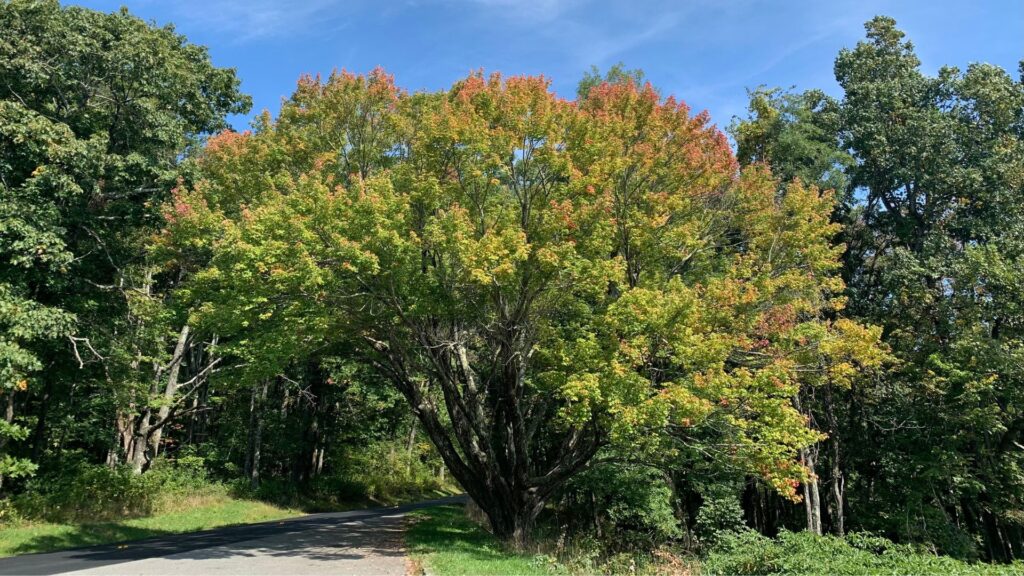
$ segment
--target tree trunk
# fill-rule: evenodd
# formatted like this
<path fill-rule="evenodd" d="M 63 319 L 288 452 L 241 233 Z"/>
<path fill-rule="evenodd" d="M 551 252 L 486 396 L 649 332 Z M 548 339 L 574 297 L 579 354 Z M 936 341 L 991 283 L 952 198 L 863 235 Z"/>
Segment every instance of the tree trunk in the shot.
<path fill-rule="evenodd" d="M 148 452 L 150 446 L 148 441 L 151 428 L 151 412 L 148 408 L 137 424 L 132 436 L 128 459 L 131 463 L 134 474 L 141 474 L 145 469 L 149 461 Z"/>
<path fill-rule="evenodd" d="M 832 513 L 831 517 L 833 533 L 842 538 L 845 533 L 845 514 L 844 510 L 845 490 L 845 478 L 841 463 L 841 451 L 838 419 L 835 413 L 832 387 L 829 383 L 825 388 L 825 414 L 829 428 L 829 437 L 828 442 L 831 449 L 830 459 L 831 469 L 831 481 Z"/>
<path fill-rule="evenodd" d="M 818 478 L 815 471 L 816 467 L 816 457 L 817 447 L 801 449 L 801 457 L 809 471 L 810 477 L 803 485 L 804 500 L 807 518 L 807 530 L 816 535 L 822 535 L 821 520 L 821 507 Z"/>
<path fill-rule="evenodd" d="M 809 478 L 803 484 L 803 495 L 807 520 L 806 525 L 809 532 L 818 535 L 822 535 L 821 520 L 821 506 L 819 490 L 819 482 L 817 473 L 817 460 L 818 444 L 809 447 L 800 449 L 800 458 L 808 472 Z M 802 408 L 799 393 L 793 397 L 794 406 L 800 413 L 805 413 Z"/>
<path fill-rule="evenodd" d="M 268 388 L 268 381 L 264 381 L 253 386 L 250 404 L 250 411 L 249 434 L 245 473 L 252 488 L 258 488 L 260 481 L 260 466 L 263 422 L 262 411 Z"/>
<path fill-rule="evenodd" d="M 32 452 L 32 460 L 37 462 L 41 459 L 47 440 L 46 436 L 47 432 L 47 419 L 52 388 L 52 381 L 47 377 L 41 398 L 39 415 L 34 432 Z"/>
<path fill-rule="evenodd" d="M 410 380 L 402 380 L 399 389 L 406 395 L 426 434 L 437 449 L 448 470 L 487 516 L 495 535 L 519 548 L 528 544 L 536 519 L 553 492 L 591 459 L 600 445 L 600 437 L 594 429 L 572 429 L 562 441 L 562 449 L 554 460 L 545 462 L 532 461 L 528 443 L 536 428 L 516 421 L 518 408 L 504 399 L 489 418 L 480 417 L 474 408 L 462 406 L 455 390 L 444 391 L 450 429 L 443 422 L 432 399 L 425 395 L 419 384 Z"/>
<path fill-rule="evenodd" d="M 171 406 L 178 389 L 180 368 L 185 354 L 186 345 L 188 344 L 190 328 L 188 325 L 184 325 L 181 330 L 168 368 L 168 374 L 163 396 L 163 400 L 158 411 L 157 422 L 160 426 L 153 431 L 150 440 L 153 457 L 159 456 L 160 444 L 165 423 L 170 414 Z"/>

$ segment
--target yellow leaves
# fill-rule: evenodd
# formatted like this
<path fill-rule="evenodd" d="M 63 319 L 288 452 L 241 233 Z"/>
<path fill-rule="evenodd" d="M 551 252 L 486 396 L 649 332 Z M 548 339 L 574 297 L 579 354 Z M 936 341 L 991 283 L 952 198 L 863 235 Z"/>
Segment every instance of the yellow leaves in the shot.
<path fill-rule="evenodd" d="M 560 390 L 561 396 L 565 403 L 560 413 L 564 422 L 568 424 L 582 425 L 590 419 L 594 410 L 598 408 L 598 404 L 602 401 L 602 396 L 599 375 L 591 373 L 581 373 L 570 376 Z"/>
<path fill-rule="evenodd" d="M 414 332 L 428 326 L 464 329 L 472 364 L 495 357 L 495 335 L 513 323 L 536 339 L 526 385 L 559 400 L 559 416 L 566 427 L 596 422 L 622 443 L 668 442 L 662 431 L 712 426 L 730 442 L 730 459 L 792 494 L 792 480 L 802 474 L 793 454 L 817 436 L 790 403 L 798 388 L 825 376 L 841 383 L 882 362 L 875 329 L 824 321 L 825 311 L 842 307 L 842 283 L 835 274 L 839 249 L 831 245 L 833 196 L 795 182 L 781 195 L 769 172 L 752 169 L 740 175 L 723 136 L 702 116 L 644 86 L 601 86 L 577 106 L 556 98 L 545 79 L 472 75 L 445 93 L 407 95 L 395 89 L 390 77 L 376 72 L 367 78 L 341 72 L 328 80 L 305 79 L 275 125 L 268 118 L 255 136 L 221 136 L 204 158 L 207 179 L 167 207 L 173 246 L 202 248 L 193 286 L 201 316 L 248 337 L 254 355 L 267 346 L 290 358 L 292 350 L 368 333 L 423 344 Z M 371 115 L 380 140 L 371 146 L 357 137 Z"/>
<path fill-rule="evenodd" d="M 18 390 L 23 391 L 27 390 L 28 386 L 28 381 L 25 379 L 19 379 L 15 384 L 15 388 Z"/>
<path fill-rule="evenodd" d="M 865 326 L 849 319 L 841 318 L 830 324 L 828 333 L 819 346 L 820 352 L 828 364 L 828 377 L 834 384 L 847 387 L 858 377 L 879 369 L 885 364 L 892 361 L 892 357 L 881 341 L 882 328 L 878 326 Z"/>
<path fill-rule="evenodd" d="M 529 254 L 529 249 L 524 231 L 519 230 L 506 229 L 488 231 L 478 240 L 467 239 L 463 242 L 464 260 L 474 282 L 485 285 L 493 284 L 501 286 L 510 282 L 517 276 L 519 264 L 526 260 Z"/>

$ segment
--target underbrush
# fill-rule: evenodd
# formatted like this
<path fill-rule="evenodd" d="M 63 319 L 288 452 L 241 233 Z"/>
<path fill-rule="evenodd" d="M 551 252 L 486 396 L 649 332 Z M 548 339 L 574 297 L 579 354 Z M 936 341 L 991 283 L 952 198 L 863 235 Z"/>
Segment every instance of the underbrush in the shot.
<path fill-rule="evenodd" d="M 301 484 L 288 479 L 276 478 L 265 478 L 255 490 L 244 479 L 231 482 L 232 494 L 245 498 L 253 498 L 283 506 L 299 508 L 308 512 L 330 511 L 362 506 L 388 505 L 447 496 L 459 492 L 458 487 L 437 474 L 431 465 L 421 459 L 415 452 L 411 454 L 396 442 L 380 442 L 349 454 L 332 473 L 315 477 Z"/>
<path fill-rule="evenodd" d="M 702 572 L 709 575 L 760 574 L 799 574 L 822 573 L 839 575 L 888 574 L 930 574 L 943 575 L 974 574 L 987 575 L 1024 574 L 1024 563 L 1003 564 L 969 563 L 946 556 L 940 556 L 920 551 L 910 545 L 893 543 L 885 538 L 862 534 L 851 534 L 844 538 L 829 536 L 815 536 L 805 532 L 783 532 L 773 540 L 751 531 L 724 535 L 703 561 Z"/>
<path fill-rule="evenodd" d="M 23 492 L 6 501 L 0 521 L 8 524 L 22 521 L 77 522 L 100 522 L 149 516 L 155 513 L 186 509 L 211 501 L 226 498 L 228 494 L 226 487 L 207 478 L 200 459 L 198 462 L 182 459 L 174 463 L 159 460 L 146 474 L 135 474 L 129 466 L 110 467 L 79 462 L 31 479 Z"/>
<path fill-rule="evenodd" d="M 413 515 L 414 521 L 407 534 L 408 544 L 422 571 L 439 576 L 455 576 L 473 574 L 556 574 L 705 575 L 789 575 L 828 574 L 832 575 L 903 574 L 952 576 L 961 575 L 1024 575 L 1024 563 L 1004 564 L 972 563 L 920 550 L 911 545 L 894 543 L 886 538 L 856 533 L 843 538 L 786 532 L 773 539 L 746 529 L 720 532 L 713 545 L 706 547 L 703 555 L 677 544 L 666 544 L 652 549 L 608 547 L 606 537 L 579 535 L 571 538 L 554 530 L 550 524 L 539 527 L 534 543 L 524 550 L 512 550 L 487 531 L 480 517 L 459 506 L 445 506 L 420 511 Z"/>

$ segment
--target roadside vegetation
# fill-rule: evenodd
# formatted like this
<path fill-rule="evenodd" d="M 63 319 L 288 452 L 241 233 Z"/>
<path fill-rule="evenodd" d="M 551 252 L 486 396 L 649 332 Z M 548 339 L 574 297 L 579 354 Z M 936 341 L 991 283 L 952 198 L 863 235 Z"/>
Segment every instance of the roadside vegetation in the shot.
<path fill-rule="evenodd" d="M 962 575 L 1003 575 L 1024 574 L 1024 563 L 997 565 L 965 562 L 908 545 L 897 544 L 885 538 L 862 533 L 853 533 L 844 538 L 814 535 L 807 532 L 785 532 L 774 538 L 767 538 L 747 528 L 715 534 L 714 542 L 699 552 L 671 545 L 656 549 L 607 555 L 608 548 L 589 538 L 575 540 L 563 533 L 557 535 L 550 532 L 553 526 L 542 526 L 540 540 L 524 549 L 513 549 L 490 533 L 483 518 L 469 514 L 463 506 L 452 505 L 423 510 L 412 514 L 406 540 L 415 566 L 420 573 L 436 576 L 504 575 L 513 574 L 524 576 L 545 575 L 634 574 L 677 576 L 686 575 L 786 575 L 831 574 L 845 576 L 869 574 Z"/>
<path fill-rule="evenodd" d="M 303 514 L 300 510 L 279 507 L 263 502 L 233 497 L 229 491 L 221 487 L 204 490 L 201 494 L 183 495 L 176 505 L 169 504 L 145 516 L 120 518 L 116 520 L 65 522 L 21 519 L 4 523 L 0 528 L 0 556 L 43 552 L 94 545 L 128 542 L 146 538 L 191 532 L 239 524 L 248 524 L 294 517 Z"/>
<path fill-rule="evenodd" d="M 24 492 L 4 501 L 0 519 L 0 556 L 49 551 L 67 548 L 132 541 L 144 538 L 295 517 L 308 513 L 387 506 L 447 496 L 456 492 L 456 488 L 429 475 L 414 477 L 402 472 L 410 464 L 401 457 L 389 458 L 387 447 L 375 446 L 366 450 L 343 477 L 323 477 L 302 487 L 285 482 L 270 480 L 253 489 L 247 481 L 210 477 L 200 458 L 183 457 L 175 461 L 159 460 L 147 474 L 137 475 L 128 467 L 110 468 L 106 466 L 80 463 L 55 475 L 34 477 Z"/>
<path fill-rule="evenodd" d="M 251 108 L 234 69 L 214 66 L 206 49 L 124 10 L 108 14 L 45 0 L 0 0 L 0 551 L 18 553 L 322 511 L 423 499 L 465 490 L 477 505 L 472 520 L 451 507 L 422 512 L 410 533 L 410 547 L 437 573 L 904 573 L 1017 572 L 1024 553 L 1024 131 L 1024 76 L 985 64 L 927 72 L 895 20 L 881 15 L 866 23 L 864 39 L 835 56 L 836 93 L 753 87 L 747 117 L 734 119 L 728 132 L 623 65 L 584 74 L 573 101 L 555 94 L 546 77 L 472 73 L 442 90 L 409 93 L 386 70 L 301 77 L 292 95 L 240 133 L 226 120 Z"/>

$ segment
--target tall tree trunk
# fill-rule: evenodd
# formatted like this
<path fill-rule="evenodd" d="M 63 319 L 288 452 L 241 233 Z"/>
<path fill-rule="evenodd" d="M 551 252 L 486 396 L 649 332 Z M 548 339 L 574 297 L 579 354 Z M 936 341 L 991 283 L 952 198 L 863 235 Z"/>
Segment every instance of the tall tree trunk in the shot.
<path fill-rule="evenodd" d="M 817 535 L 822 535 L 821 520 L 821 506 L 819 490 L 819 482 L 817 472 L 817 462 L 818 444 L 800 449 L 800 458 L 808 471 L 809 479 L 803 483 L 803 493 L 807 522 L 807 531 Z M 793 399 L 795 408 L 800 412 L 806 414 L 802 408 L 799 393 Z"/>
<path fill-rule="evenodd" d="M 164 389 L 163 400 L 158 411 L 157 420 L 158 427 L 151 434 L 150 441 L 153 457 L 158 456 L 164 427 L 171 410 L 171 406 L 178 389 L 179 375 L 189 338 L 190 328 L 187 324 L 182 327 L 170 362 L 168 366 L 167 381 Z"/>
<path fill-rule="evenodd" d="M 153 410 L 147 400 L 147 405 L 134 426 L 129 459 L 135 474 L 141 474 L 147 467 L 151 459 L 149 439 L 153 432 Z M 154 363 L 155 377 L 151 384 L 150 390 L 147 398 L 154 398 L 158 392 L 159 377 L 162 371 L 158 364 Z"/>
<path fill-rule="evenodd" d="M 264 421 L 262 411 L 268 388 L 268 381 L 264 380 L 255 384 L 252 389 L 250 404 L 250 416 L 248 446 L 245 473 L 252 488 L 258 488 L 260 481 L 260 467 L 263 425 Z"/>
<path fill-rule="evenodd" d="M 558 447 L 553 453 L 539 454 L 533 450 L 535 434 L 553 417 L 543 398 L 527 397 L 525 383 L 526 363 L 532 355 L 519 326 L 510 320 L 511 327 L 499 337 L 502 343 L 497 347 L 499 372 L 483 382 L 478 381 L 464 343 L 466 336 L 458 327 L 451 327 L 452 333 L 439 334 L 436 330 L 421 335 L 425 344 L 422 348 L 430 356 L 433 386 L 408 372 L 409 359 L 386 342 L 371 340 L 375 348 L 385 356 L 387 364 L 378 364 L 403 394 L 452 475 L 486 514 L 496 536 L 517 546 L 525 545 L 539 513 L 558 487 L 589 462 L 602 444 L 601 429 L 592 423 L 578 428 L 545 431 L 558 435 L 547 439 Z M 442 418 L 436 392 L 442 397 L 447 418 Z M 439 338 L 437 346 L 429 343 Z"/>
<path fill-rule="evenodd" d="M 804 461 L 804 465 L 808 468 L 810 477 L 803 485 L 803 491 L 807 520 L 807 530 L 812 533 L 818 535 L 822 535 L 821 520 L 821 506 L 819 490 L 819 482 L 816 472 L 817 456 L 816 458 L 817 448 L 815 447 L 809 448 L 801 449 L 801 457 Z"/>
<path fill-rule="evenodd" d="M 150 435 L 152 414 L 150 409 L 146 409 L 144 413 L 139 419 L 132 436 L 128 459 L 131 463 L 134 474 L 141 474 L 145 469 L 149 461 L 148 451 L 150 446 L 148 440 Z"/>
<path fill-rule="evenodd" d="M 838 420 L 835 411 L 832 385 L 828 383 L 825 387 L 825 414 L 829 429 L 829 437 L 828 442 L 830 447 L 831 481 L 830 490 L 832 502 L 832 511 L 831 520 L 834 534 L 841 537 L 845 535 L 845 476 L 843 472 L 841 457 L 841 441 Z"/>
<path fill-rule="evenodd" d="M 40 404 L 39 413 L 33 437 L 32 460 L 38 462 L 41 458 L 47 442 L 47 430 L 48 414 L 50 406 L 50 399 L 52 391 L 52 381 L 46 377 Z"/>

